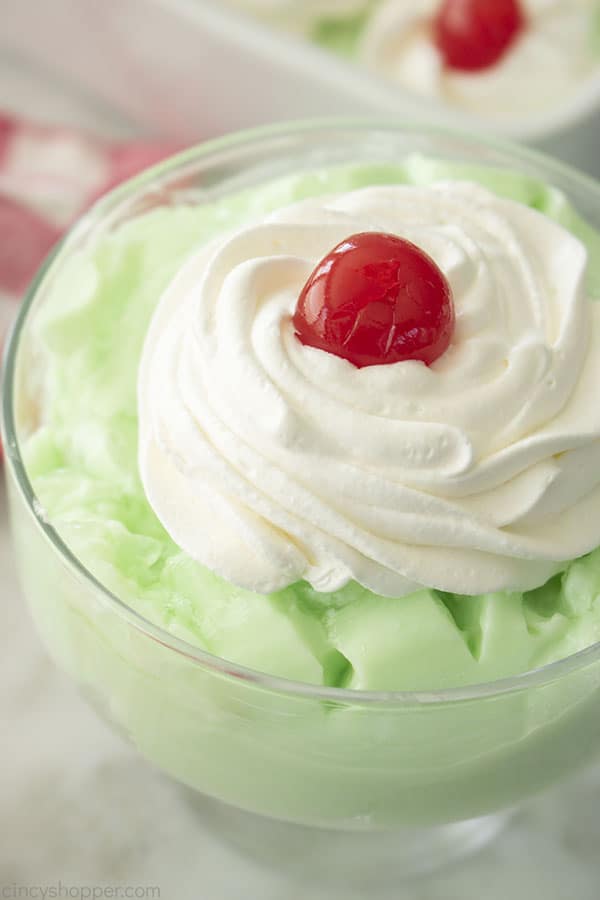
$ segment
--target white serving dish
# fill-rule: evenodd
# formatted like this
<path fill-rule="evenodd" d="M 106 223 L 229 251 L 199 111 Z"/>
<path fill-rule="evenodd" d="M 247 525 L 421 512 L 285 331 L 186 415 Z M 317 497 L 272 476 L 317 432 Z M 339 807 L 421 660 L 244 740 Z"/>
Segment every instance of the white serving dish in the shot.
<path fill-rule="evenodd" d="M 186 141 L 273 121 L 311 116 L 376 114 L 438 123 L 469 130 L 486 130 L 483 124 L 462 113 L 427 102 L 300 39 L 275 32 L 223 6 L 216 0 L 73 0 L 1 0 L 0 45 L 46 66 L 48 70 L 69 78 L 145 128 Z M 539 147 L 600 176 L 600 78 L 570 106 L 550 115 L 542 115 L 522 126 L 502 129 L 504 134 Z"/>

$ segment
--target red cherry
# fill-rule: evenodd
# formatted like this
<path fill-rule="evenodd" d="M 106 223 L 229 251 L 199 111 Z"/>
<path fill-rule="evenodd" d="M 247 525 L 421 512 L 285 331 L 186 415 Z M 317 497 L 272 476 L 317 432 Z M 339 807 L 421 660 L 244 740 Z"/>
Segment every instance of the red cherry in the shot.
<path fill-rule="evenodd" d="M 526 25 L 526 18 L 520 0 L 443 0 L 433 24 L 435 42 L 447 67 L 454 69 L 468 71 L 476 71 L 493 66 L 511 46 Z"/>
<path fill-rule="evenodd" d="M 347 360 L 359 368 L 408 360 L 420 360 L 429 365 L 441 356 L 449 346 L 454 326 L 454 310 L 450 285 L 436 264 L 423 250 L 406 240 L 387 233 L 366 232 L 350 236 L 335 247 L 317 266 L 301 292 L 293 319 L 297 336 L 303 344 L 329 352 Z"/>

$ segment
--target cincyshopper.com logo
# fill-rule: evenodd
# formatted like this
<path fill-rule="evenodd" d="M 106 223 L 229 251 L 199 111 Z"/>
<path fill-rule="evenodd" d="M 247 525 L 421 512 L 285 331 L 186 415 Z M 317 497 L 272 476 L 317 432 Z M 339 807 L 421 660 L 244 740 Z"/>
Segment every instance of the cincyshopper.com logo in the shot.
<path fill-rule="evenodd" d="M 104 900 L 108 898 L 112 900 L 160 900 L 161 892 L 159 886 L 135 885 L 69 885 L 59 881 L 53 884 L 24 885 L 15 883 L 1 885 L 0 900 Z"/>

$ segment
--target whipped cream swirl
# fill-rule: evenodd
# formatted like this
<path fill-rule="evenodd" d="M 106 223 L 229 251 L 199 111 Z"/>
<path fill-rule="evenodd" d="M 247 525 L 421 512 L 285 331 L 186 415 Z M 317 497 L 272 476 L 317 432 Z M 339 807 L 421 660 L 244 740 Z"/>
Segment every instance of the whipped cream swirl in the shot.
<path fill-rule="evenodd" d="M 487 69 L 468 73 L 447 69 L 432 38 L 431 23 L 442 0 L 385 0 L 374 14 L 363 37 L 360 53 L 367 66 L 394 79 L 410 89 L 471 113 L 490 119 L 507 121 L 552 108 L 571 98 L 593 74 L 600 70 L 600 59 L 593 53 L 591 44 L 592 16 L 598 0 L 522 0 L 528 22 L 527 27 L 497 64 Z"/>
<path fill-rule="evenodd" d="M 585 287 L 587 252 L 575 237 L 540 213 L 467 182 L 439 183 L 429 187 L 384 186 L 304 201 L 206 246 L 190 259 L 162 297 L 148 332 L 139 375 L 140 469 L 148 499 L 174 541 L 189 554 L 236 585 L 267 593 L 304 578 L 320 591 L 334 591 L 352 579 L 385 596 L 401 596 L 422 585 L 465 594 L 537 587 L 559 569 L 562 562 L 600 545 L 600 305 L 589 302 Z M 318 261 L 350 233 L 381 230 L 408 238 L 429 253 L 451 282 L 458 321 L 451 348 L 430 367 L 415 361 L 357 369 L 345 360 L 299 343 L 291 319 L 299 293 Z"/>

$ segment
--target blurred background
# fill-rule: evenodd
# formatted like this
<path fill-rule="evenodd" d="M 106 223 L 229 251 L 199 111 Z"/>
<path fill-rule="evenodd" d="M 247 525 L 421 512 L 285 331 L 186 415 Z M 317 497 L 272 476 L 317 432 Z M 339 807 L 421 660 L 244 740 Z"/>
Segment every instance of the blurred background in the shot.
<path fill-rule="evenodd" d="M 600 176 L 600 13 L 594 0 L 530 0 L 531 40 L 524 52 L 482 85 L 466 77 L 446 83 L 419 24 L 439 0 L 102 0 L 0 0 L 0 333 L 3 337 L 23 292 L 42 259 L 73 220 L 101 194 L 124 179 L 184 146 L 237 129 L 296 117 L 370 115 L 420 120 L 517 139 Z M 5 728 L 0 750 L 0 883 L 2 897 L 43 896 L 42 888 L 64 889 L 53 896 L 156 896 L 176 900 L 250 897 L 261 900 L 364 895 L 360 885 L 309 885 L 288 859 L 276 870 L 248 857 L 219 831 L 209 809 L 200 817 L 184 791 L 150 768 L 101 724 L 44 656 L 22 605 L 13 570 L 3 492 L 0 498 L 0 566 L 5 629 L 0 642 L 0 720 Z M 381 896 L 425 900 L 532 898 L 594 900 L 600 897 L 600 773 L 592 773 L 547 795 L 520 815 L 494 846 L 463 865 L 426 882 L 402 888 L 382 881 Z M 99 894 L 100 888 L 114 887 L 124 893 Z"/>

